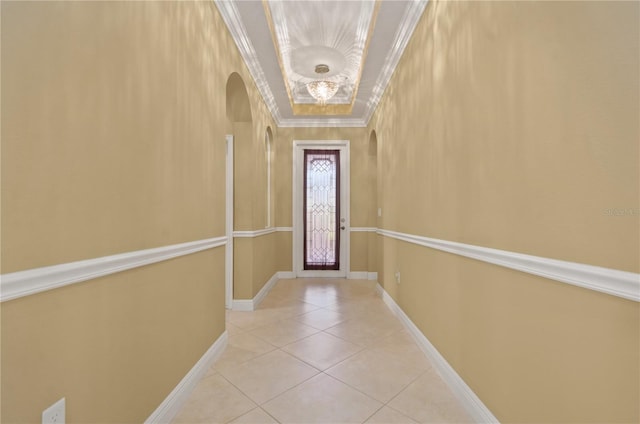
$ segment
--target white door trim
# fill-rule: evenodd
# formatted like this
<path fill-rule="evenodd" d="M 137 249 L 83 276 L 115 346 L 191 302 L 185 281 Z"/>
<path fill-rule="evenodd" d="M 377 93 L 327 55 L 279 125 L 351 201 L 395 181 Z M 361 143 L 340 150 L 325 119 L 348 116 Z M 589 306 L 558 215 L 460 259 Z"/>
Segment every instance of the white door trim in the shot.
<path fill-rule="evenodd" d="M 234 174 L 234 139 L 233 135 L 226 135 L 226 181 L 225 202 L 226 206 L 225 213 L 225 230 L 227 241 L 225 253 L 225 307 L 231 310 L 233 303 L 233 254 L 234 244 L 233 235 L 234 195 L 234 182 L 233 178 Z"/>
<path fill-rule="evenodd" d="M 293 185 L 292 189 L 293 195 L 293 271 L 296 277 L 339 277 L 346 278 L 350 269 L 350 157 L 350 140 L 293 140 L 293 171 L 292 175 Z M 340 271 L 303 271 L 303 216 L 302 212 L 303 204 L 302 192 L 303 166 L 303 153 L 305 149 L 334 150 L 340 150 L 340 180 L 341 188 L 340 192 L 341 216 L 345 220 L 342 224 L 345 228 L 341 233 L 340 260 Z"/>

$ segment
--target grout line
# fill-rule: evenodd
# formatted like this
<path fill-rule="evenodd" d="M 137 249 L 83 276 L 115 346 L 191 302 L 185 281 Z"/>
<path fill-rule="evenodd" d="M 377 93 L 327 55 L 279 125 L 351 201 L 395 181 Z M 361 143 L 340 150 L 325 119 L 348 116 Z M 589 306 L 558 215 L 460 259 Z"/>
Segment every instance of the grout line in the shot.
<path fill-rule="evenodd" d="M 383 409 L 387 405 L 383 404 L 380 407 L 363 421 L 362 420 L 362 424 L 366 423 L 366 422 Z"/>
<path fill-rule="evenodd" d="M 257 407 L 262 410 L 262 411 L 273 419 L 276 423 L 280 424 L 281 422 L 263 408 L 260 406 Z"/>
<path fill-rule="evenodd" d="M 267 294 L 264 300 L 274 296 L 294 303 L 298 302 L 315 307 L 315 309 L 289 315 L 262 323 L 259 327 L 245 329 L 230 321 L 227 314 L 225 318 L 226 322 L 239 330 L 234 336 L 250 335 L 272 347 L 273 349 L 241 362 L 230 365 L 227 369 L 245 365 L 270 353 L 278 351 L 312 368 L 316 373 L 262 403 L 259 403 L 225 377 L 219 369 L 214 369 L 214 373 L 210 377 L 217 374 L 234 387 L 254 404 L 255 408 L 233 419 L 236 419 L 252 411 L 259 409 L 279 423 L 279 421 L 263 408 L 265 404 L 291 391 L 321 375 L 328 377 L 360 393 L 381 405 L 362 422 L 364 423 L 387 406 L 394 411 L 413 420 L 410 416 L 388 405 L 401 394 L 406 391 L 408 387 L 429 371 L 427 369 L 423 370 L 407 383 L 394 395 L 386 402 L 381 401 L 366 393 L 362 390 L 328 373 L 328 371 L 342 364 L 367 351 L 373 352 L 378 344 L 398 333 L 405 331 L 405 329 L 395 330 L 381 337 L 374 337 L 365 344 L 351 340 L 346 337 L 330 333 L 326 331 L 349 322 L 361 321 L 363 317 L 355 316 L 347 318 L 343 313 L 331 308 L 339 305 L 362 300 L 375 300 L 385 305 L 384 301 L 377 291 L 373 297 L 368 294 L 358 294 L 354 296 L 336 295 L 336 301 L 321 307 L 314 303 L 305 300 L 301 296 L 291 297 L 283 296 L 276 293 Z M 334 337 L 359 349 L 323 370 L 322 370 L 293 353 L 285 351 L 284 348 L 303 341 L 321 333 Z M 316 332 L 309 334 L 282 346 L 275 345 L 255 332 L 266 326 L 275 325 L 281 321 L 295 322 Z M 324 329 L 320 329 L 298 320 L 300 316 L 319 311 L 328 311 L 346 319 Z M 293 305 L 284 305 L 271 308 L 275 311 L 286 308 Z M 403 323 L 394 313 L 395 321 Z M 246 311 L 245 313 L 251 314 L 257 311 Z M 413 341 L 414 346 L 420 347 Z"/>

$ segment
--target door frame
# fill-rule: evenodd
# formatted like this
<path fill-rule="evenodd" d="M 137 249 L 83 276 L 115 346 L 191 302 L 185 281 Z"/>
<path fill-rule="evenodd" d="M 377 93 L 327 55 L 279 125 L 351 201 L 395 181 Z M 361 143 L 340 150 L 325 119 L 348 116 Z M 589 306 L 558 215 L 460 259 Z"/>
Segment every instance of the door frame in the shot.
<path fill-rule="evenodd" d="M 293 271 L 296 277 L 334 277 L 347 278 L 350 268 L 350 140 L 293 140 L 293 159 L 292 188 L 293 200 L 292 204 L 293 232 Z M 340 205 L 341 219 L 345 220 L 341 224 L 345 227 L 340 237 L 340 270 L 303 270 L 303 236 L 303 199 L 304 149 L 325 150 L 340 150 Z"/>
<path fill-rule="evenodd" d="M 233 253 L 234 245 L 233 241 L 234 209 L 234 135 L 226 135 L 226 146 L 225 201 L 225 232 L 226 236 L 225 257 L 225 305 L 226 309 L 232 309 L 233 303 L 233 266 L 234 262 Z"/>

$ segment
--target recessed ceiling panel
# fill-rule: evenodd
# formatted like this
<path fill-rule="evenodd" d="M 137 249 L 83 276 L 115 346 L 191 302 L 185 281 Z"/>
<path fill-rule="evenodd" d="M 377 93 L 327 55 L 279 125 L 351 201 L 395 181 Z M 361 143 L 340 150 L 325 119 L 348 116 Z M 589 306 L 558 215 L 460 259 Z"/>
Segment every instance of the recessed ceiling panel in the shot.
<path fill-rule="evenodd" d="M 313 0 L 309 1 L 267 1 L 264 6 L 269 8 L 267 15 L 271 17 L 271 25 L 285 81 L 290 91 L 289 95 L 294 104 L 313 104 L 317 102 L 307 91 L 306 84 L 314 80 L 323 79 L 339 83 L 338 92 L 326 103 L 331 104 L 349 104 L 353 102 L 361 71 L 368 37 L 373 21 L 376 2 L 368 0 L 354 1 L 332 1 Z M 328 65 L 324 73 L 316 73 L 317 65 Z"/>
<path fill-rule="evenodd" d="M 426 5 L 426 0 L 214 0 L 246 63 L 248 68 L 278 126 L 366 126 L 376 107 Z M 306 84 L 316 79 L 328 79 L 340 83 L 340 88 L 324 107 L 319 105 L 306 89 Z M 319 76 L 316 72 L 317 65 L 327 65 L 319 68 L 322 72 Z"/>

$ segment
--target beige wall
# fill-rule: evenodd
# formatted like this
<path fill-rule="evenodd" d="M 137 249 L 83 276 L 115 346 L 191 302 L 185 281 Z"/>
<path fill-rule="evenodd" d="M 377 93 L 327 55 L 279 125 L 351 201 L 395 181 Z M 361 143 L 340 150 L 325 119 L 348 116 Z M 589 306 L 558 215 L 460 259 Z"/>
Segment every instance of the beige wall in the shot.
<path fill-rule="evenodd" d="M 638 3 L 582 2 L 430 2 L 370 124 L 378 138 L 379 205 L 384 209 L 380 224 L 385 229 L 635 272 L 639 271 L 638 169 L 639 63 Z M 502 422 L 638 422 L 640 321 L 638 304 L 634 302 L 386 238 L 381 245 L 384 287 Z M 636 215 L 608 216 L 606 210 L 614 207 L 635 210 Z M 393 272 L 401 270 L 402 284 L 396 285 Z"/>
<path fill-rule="evenodd" d="M 227 118 L 225 92 L 227 78 L 236 71 L 244 81 L 252 112 L 251 144 L 273 123 L 213 2 L 2 2 L 2 272 L 5 273 L 225 235 L 225 134 L 233 128 Z M 2 304 L 2 422 L 38 422 L 44 409 L 65 395 L 68 422 L 141 422 L 148 417 L 224 330 L 224 248 L 218 248 Z"/>
<path fill-rule="evenodd" d="M 2 304 L 2 423 L 40 422 L 42 411 L 60 398 L 66 397 L 67 422 L 94 423 L 143 422 L 186 374 L 224 330 L 224 247 L 179 258 L 8 302 Z"/>
<path fill-rule="evenodd" d="M 253 299 L 264 286 L 274 275 L 277 271 L 290 271 L 291 265 L 284 268 L 278 268 L 278 259 L 283 256 L 277 248 L 280 242 L 279 237 L 279 233 L 273 233 L 253 238 L 236 238 L 234 242 L 234 299 L 239 300 L 248 300 Z"/>

